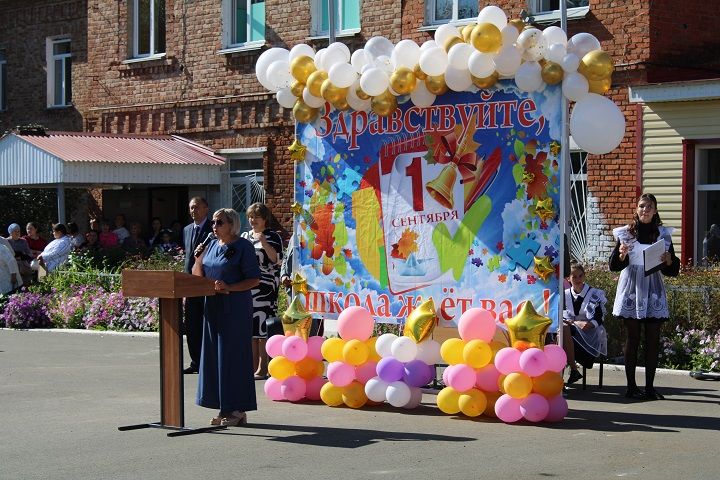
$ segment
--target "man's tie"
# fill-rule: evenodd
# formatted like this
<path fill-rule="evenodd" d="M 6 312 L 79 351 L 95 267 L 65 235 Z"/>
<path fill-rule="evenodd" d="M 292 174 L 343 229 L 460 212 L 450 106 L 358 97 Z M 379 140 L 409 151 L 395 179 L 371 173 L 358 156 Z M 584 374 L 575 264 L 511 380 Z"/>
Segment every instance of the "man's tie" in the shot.
<path fill-rule="evenodd" d="M 196 224 L 193 225 L 193 230 L 191 240 L 191 247 L 193 251 L 197 246 L 197 244 L 199 233 L 199 226 Z"/>

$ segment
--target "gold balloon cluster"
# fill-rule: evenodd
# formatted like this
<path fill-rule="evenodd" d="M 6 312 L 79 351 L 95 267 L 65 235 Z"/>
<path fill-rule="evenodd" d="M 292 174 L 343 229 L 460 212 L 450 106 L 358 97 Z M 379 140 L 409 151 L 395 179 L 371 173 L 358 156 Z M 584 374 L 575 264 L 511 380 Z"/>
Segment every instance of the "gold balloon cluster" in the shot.
<path fill-rule="evenodd" d="M 578 67 L 578 72 L 584 76 L 588 80 L 590 92 L 602 95 L 610 89 L 611 85 L 611 77 L 614 70 L 614 65 L 612 59 L 608 53 L 601 50 L 594 50 L 584 55 Z"/>

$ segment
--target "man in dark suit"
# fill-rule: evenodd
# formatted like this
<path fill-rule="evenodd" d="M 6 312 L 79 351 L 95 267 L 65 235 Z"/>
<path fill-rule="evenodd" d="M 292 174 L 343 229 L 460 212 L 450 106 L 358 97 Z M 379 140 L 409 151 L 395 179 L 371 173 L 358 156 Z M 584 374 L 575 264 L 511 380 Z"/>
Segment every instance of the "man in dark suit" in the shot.
<path fill-rule="evenodd" d="M 183 231 L 183 239 L 185 254 L 184 271 L 191 274 L 195 260 L 194 251 L 206 238 L 212 230 L 208 217 L 209 208 L 206 199 L 199 197 L 193 197 L 189 203 L 189 211 L 193 222 L 186 226 Z M 201 353 L 203 333 L 203 321 L 204 297 L 185 298 L 185 330 L 191 361 L 190 366 L 184 369 L 184 374 L 198 373 Z"/>

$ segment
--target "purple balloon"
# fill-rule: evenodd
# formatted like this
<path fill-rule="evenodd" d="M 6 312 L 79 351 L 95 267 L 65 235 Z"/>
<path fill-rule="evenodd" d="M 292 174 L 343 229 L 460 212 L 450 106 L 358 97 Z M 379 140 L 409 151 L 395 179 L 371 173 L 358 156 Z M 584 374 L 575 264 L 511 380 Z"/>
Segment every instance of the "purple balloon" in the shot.
<path fill-rule="evenodd" d="M 404 364 L 393 357 L 384 357 L 377 365 L 377 374 L 382 380 L 389 383 L 401 380 L 404 374 Z"/>
<path fill-rule="evenodd" d="M 427 385 L 432 379 L 434 375 L 434 368 L 427 364 L 421 360 L 413 360 L 404 365 L 404 370 L 403 381 L 410 386 L 415 387 L 421 387 Z"/>

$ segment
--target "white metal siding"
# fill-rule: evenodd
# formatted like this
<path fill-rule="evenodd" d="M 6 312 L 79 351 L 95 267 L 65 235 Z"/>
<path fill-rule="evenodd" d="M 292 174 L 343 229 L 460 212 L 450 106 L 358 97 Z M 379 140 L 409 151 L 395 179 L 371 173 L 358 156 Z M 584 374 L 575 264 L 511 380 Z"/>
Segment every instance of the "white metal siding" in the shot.
<path fill-rule="evenodd" d="M 13 135 L 8 135 L 0 141 L 0 186 L 55 184 L 62 181 L 63 163 L 60 159 Z"/>

